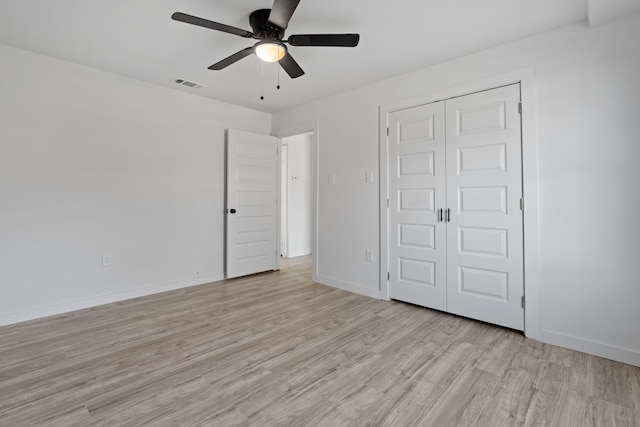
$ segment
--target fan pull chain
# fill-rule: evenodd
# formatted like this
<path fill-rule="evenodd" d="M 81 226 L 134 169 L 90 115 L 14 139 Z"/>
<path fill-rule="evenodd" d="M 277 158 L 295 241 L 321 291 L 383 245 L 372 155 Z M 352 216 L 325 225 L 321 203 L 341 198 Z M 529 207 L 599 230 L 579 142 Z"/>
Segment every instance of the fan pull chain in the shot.
<path fill-rule="evenodd" d="M 277 88 L 279 91 L 280 87 L 280 65 L 278 61 L 277 66 Z"/>
<path fill-rule="evenodd" d="M 263 100 L 264 100 L 264 62 L 261 61 L 261 94 L 260 99 Z"/>

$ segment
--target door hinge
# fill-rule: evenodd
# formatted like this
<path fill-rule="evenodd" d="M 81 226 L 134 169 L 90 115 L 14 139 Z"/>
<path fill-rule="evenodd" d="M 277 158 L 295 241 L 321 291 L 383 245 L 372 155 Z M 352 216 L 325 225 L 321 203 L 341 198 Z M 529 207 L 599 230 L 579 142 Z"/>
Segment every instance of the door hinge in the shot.
<path fill-rule="evenodd" d="M 387 208 L 391 207 L 390 206 L 390 200 L 391 199 L 387 198 Z"/>
<path fill-rule="evenodd" d="M 388 272 L 387 275 L 387 279 L 390 280 L 390 272 Z"/>
<path fill-rule="evenodd" d="M 522 114 L 522 102 L 519 102 L 518 105 L 518 113 L 521 114 Z"/>
<path fill-rule="evenodd" d="M 386 130 L 387 134 L 387 138 L 389 135 L 389 128 L 388 126 Z"/>
<path fill-rule="evenodd" d="M 525 298 L 524 294 L 521 298 L 521 306 L 524 310 L 525 306 Z"/>
<path fill-rule="evenodd" d="M 520 208 L 523 212 L 524 208 L 524 199 L 522 198 L 520 198 Z"/>

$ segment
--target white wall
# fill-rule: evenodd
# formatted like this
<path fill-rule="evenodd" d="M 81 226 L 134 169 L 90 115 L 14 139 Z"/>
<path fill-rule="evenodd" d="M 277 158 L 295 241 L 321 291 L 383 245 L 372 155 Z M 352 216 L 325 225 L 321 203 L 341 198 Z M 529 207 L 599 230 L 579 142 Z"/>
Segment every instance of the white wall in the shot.
<path fill-rule="evenodd" d="M 302 134 L 282 139 L 282 144 L 287 146 L 288 154 L 288 159 L 286 183 L 287 199 L 287 253 L 289 257 L 294 257 L 311 254 L 311 211 L 312 207 L 311 198 L 312 189 L 311 184 L 311 134 Z"/>
<path fill-rule="evenodd" d="M 224 140 L 226 127 L 268 134 L 271 126 L 271 115 L 213 101 L 28 52 L 0 45 L 2 72 L 0 85 L 0 325 L 173 288 L 223 279 Z M 102 252 L 111 252 L 113 265 L 102 268 Z"/>
<path fill-rule="evenodd" d="M 640 175 L 637 165 L 640 154 L 640 42 L 640 14 L 591 29 L 584 23 L 539 35 L 324 99 L 277 114 L 273 118 L 274 132 L 300 123 L 319 122 L 318 209 L 318 279 L 324 283 L 379 297 L 378 258 L 373 264 L 365 261 L 365 248 L 379 249 L 378 185 L 364 184 L 365 170 L 378 170 L 378 107 L 393 103 L 534 66 L 537 111 L 525 110 L 525 114 L 534 115 L 537 126 L 539 271 L 528 273 L 538 281 L 526 285 L 536 288 L 540 297 L 540 330 L 538 335 L 542 340 L 640 365 L 640 309 L 640 279 L 636 266 L 640 256 L 640 229 L 637 218 L 640 207 L 640 193 L 636 188 Z M 327 174 L 336 173 L 336 185 L 327 185 Z"/>
<path fill-rule="evenodd" d="M 609 22 L 624 16 L 631 14 L 640 10 L 640 0 L 587 0 L 588 10 L 588 19 L 589 25 L 593 27 L 604 23 Z"/>

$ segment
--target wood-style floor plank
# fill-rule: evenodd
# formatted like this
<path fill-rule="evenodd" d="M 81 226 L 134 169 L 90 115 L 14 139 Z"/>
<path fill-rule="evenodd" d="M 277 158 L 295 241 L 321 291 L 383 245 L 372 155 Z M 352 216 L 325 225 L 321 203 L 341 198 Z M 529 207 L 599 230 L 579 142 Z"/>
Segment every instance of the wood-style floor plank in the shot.
<path fill-rule="evenodd" d="M 379 301 L 311 282 L 310 256 L 283 261 L 283 270 L 178 290 L 0 328 L 0 426 L 110 426 L 114 425 L 305 426 L 640 426 L 640 368 L 528 340 L 521 333 L 404 303 Z"/>

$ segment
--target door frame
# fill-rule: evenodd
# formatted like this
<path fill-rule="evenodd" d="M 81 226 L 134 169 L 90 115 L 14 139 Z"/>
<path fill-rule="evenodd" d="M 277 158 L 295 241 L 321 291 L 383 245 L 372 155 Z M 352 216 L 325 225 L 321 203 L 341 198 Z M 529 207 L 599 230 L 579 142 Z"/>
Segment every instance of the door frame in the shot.
<path fill-rule="evenodd" d="M 288 226 L 283 228 L 283 226 L 288 225 L 288 180 L 283 178 L 288 176 L 288 145 L 282 143 L 282 138 L 278 138 L 279 142 L 279 154 L 280 173 L 279 182 L 281 186 L 279 193 L 280 200 L 278 204 L 280 216 L 279 220 L 280 228 L 279 236 L 280 248 L 279 252 L 282 257 L 288 258 Z"/>
<path fill-rule="evenodd" d="M 319 168 L 318 163 L 319 159 L 320 123 L 318 121 L 295 126 L 272 130 L 271 135 L 278 138 L 278 151 L 279 165 L 281 161 L 281 149 L 282 143 L 281 139 L 302 134 L 311 133 L 311 203 L 311 237 L 312 259 L 312 280 L 316 282 L 318 274 L 318 204 L 318 185 L 319 181 L 317 176 Z M 277 232 L 279 237 L 281 234 L 281 195 L 282 191 L 281 186 L 281 177 L 279 174 L 278 181 L 278 207 Z M 279 253 L 281 250 L 281 239 L 278 237 L 277 244 Z M 278 257 L 278 269 L 280 266 L 280 257 Z M 280 174 L 282 168 L 278 168 Z"/>
<path fill-rule="evenodd" d="M 539 269 L 538 214 L 537 145 L 535 82 L 535 69 L 530 67 L 459 85 L 434 91 L 415 98 L 379 106 L 379 123 L 380 193 L 379 197 L 380 233 L 380 294 L 382 299 L 389 300 L 389 289 L 388 274 L 389 268 L 387 199 L 389 198 L 388 187 L 388 138 L 387 133 L 389 112 L 431 103 L 520 82 L 521 98 L 523 109 L 521 117 L 522 129 L 522 177 L 524 206 L 523 217 L 524 257 L 524 292 L 525 298 L 524 321 L 524 332 L 527 337 L 541 340 Z"/>

